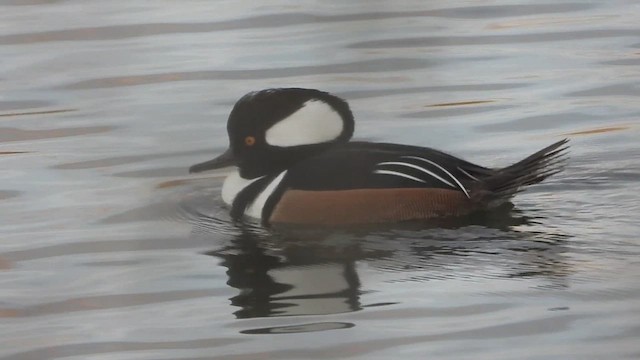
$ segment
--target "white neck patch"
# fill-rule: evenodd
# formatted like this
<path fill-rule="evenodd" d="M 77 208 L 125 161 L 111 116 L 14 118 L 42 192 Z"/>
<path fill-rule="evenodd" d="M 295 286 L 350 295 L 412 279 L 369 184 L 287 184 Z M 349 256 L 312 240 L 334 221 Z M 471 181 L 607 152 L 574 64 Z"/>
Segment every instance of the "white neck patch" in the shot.
<path fill-rule="evenodd" d="M 309 100 L 303 104 L 301 108 L 286 118 L 278 122 L 266 131 L 266 141 L 269 145 L 283 147 L 321 143 L 334 140 L 342 133 L 344 125 L 341 117 L 331 106 L 324 102 L 319 100 Z"/>
<path fill-rule="evenodd" d="M 263 177 L 259 177 L 254 179 L 245 179 L 241 177 L 237 169 L 228 176 L 224 181 L 222 188 L 222 198 L 225 203 L 231 206 L 237 194 L 252 183 L 258 180 Z"/>

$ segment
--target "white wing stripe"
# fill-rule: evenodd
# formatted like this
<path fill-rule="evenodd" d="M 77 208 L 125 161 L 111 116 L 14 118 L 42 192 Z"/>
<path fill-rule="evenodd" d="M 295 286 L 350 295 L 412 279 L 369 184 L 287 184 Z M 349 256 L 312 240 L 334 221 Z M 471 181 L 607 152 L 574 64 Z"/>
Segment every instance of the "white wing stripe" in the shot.
<path fill-rule="evenodd" d="M 423 183 L 425 183 L 426 182 L 418 178 L 402 173 L 392 171 L 384 170 L 376 170 L 372 173 L 380 174 L 393 175 L 406 178 Z"/>
<path fill-rule="evenodd" d="M 410 158 L 419 160 L 424 161 L 435 166 L 444 172 L 450 177 L 454 180 L 459 187 L 465 194 L 470 200 L 470 197 L 467 191 L 461 183 L 448 171 L 438 164 L 430 160 L 419 157 L 413 156 L 403 156 L 403 158 Z"/>
<path fill-rule="evenodd" d="M 457 167 L 458 169 L 459 170 L 464 174 L 470 178 L 476 181 L 480 181 L 480 180 L 469 173 L 463 169 L 459 167 Z"/>
<path fill-rule="evenodd" d="M 456 186 L 450 182 L 446 180 L 434 173 L 428 170 L 416 165 L 408 163 L 400 162 L 383 162 L 376 165 L 397 165 L 409 167 L 419 170 L 439 180 L 453 188 L 456 188 Z"/>

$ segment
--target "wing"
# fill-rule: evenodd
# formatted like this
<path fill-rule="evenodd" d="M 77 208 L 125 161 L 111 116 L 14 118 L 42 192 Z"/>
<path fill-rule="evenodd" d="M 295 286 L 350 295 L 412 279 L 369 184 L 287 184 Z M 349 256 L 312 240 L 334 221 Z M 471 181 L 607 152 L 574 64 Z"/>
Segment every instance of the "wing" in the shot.
<path fill-rule="evenodd" d="M 434 149 L 394 144 L 359 142 L 353 142 L 339 146 L 312 158 L 304 160 L 289 169 L 286 182 L 289 189 L 308 190 L 335 190 L 393 188 L 437 188 L 461 191 L 470 198 L 468 190 L 472 183 L 492 175 L 494 171 L 465 161 Z"/>

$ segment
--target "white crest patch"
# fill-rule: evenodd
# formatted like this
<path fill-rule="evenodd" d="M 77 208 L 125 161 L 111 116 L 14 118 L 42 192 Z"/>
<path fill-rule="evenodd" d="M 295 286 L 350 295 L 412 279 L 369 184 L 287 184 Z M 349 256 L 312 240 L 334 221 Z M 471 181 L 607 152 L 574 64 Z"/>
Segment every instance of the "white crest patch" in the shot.
<path fill-rule="evenodd" d="M 266 131 L 266 141 L 269 145 L 283 147 L 321 143 L 330 141 L 335 139 L 342 133 L 344 125 L 341 116 L 328 104 L 319 100 L 309 100 L 303 104 L 301 108 L 286 118 L 276 123 Z"/>

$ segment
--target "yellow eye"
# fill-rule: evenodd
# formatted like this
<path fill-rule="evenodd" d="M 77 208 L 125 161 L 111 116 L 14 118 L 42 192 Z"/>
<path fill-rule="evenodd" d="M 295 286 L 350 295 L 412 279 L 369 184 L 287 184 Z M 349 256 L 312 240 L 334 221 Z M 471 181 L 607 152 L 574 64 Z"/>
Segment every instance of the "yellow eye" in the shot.
<path fill-rule="evenodd" d="M 244 140 L 245 145 L 249 146 L 253 146 L 254 145 L 256 141 L 255 137 L 251 136 L 246 136 Z"/>

